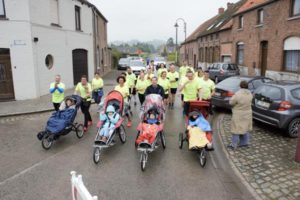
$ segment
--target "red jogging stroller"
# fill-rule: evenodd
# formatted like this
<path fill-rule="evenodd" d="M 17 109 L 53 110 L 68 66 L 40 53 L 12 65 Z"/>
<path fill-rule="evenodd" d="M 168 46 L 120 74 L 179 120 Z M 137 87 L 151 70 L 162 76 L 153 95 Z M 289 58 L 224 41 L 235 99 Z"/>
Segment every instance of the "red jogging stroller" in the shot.
<path fill-rule="evenodd" d="M 187 128 L 189 124 L 189 117 L 188 117 L 191 112 L 195 111 L 202 115 L 206 120 L 208 119 L 210 110 L 210 102 L 208 101 L 190 101 L 189 103 L 188 116 L 186 116 L 185 121 L 186 129 L 185 133 L 179 133 L 179 148 L 182 149 L 183 145 L 184 141 L 185 142 L 189 143 L 189 132 L 187 129 Z M 195 151 L 198 155 L 200 163 L 201 166 L 204 167 L 206 163 L 207 157 L 207 151 L 212 150 L 213 150 L 212 147 L 208 147 L 207 145 L 199 148 L 193 149 L 190 151 Z M 211 130 L 209 131 L 205 131 L 206 135 L 206 139 L 207 138 L 209 142 L 212 142 L 212 132 Z"/>
<path fill-rule="evenodd" d="M 122 124 L 124 120 L 123 116 L 124 100 L 122 94 L 119 92 L 114 90 L 110 92 L 109 92 L 106 97 L 103 105 L 100 109 L 100 112 L 105 112 L 107 107 L 111 105 L 115 108 L 115 112 L 117 112 L 120 116 L 120 117 L 113 130 L 106 142 L 102 142 L 95 144 L 94 143 L 93 159 L 96 164 L 100 161 L 100 158 L 102 150 L 110 147 L 114 145 L 115 144 L 114 139 L 115 135 L 118 134 L 121 142 L 123 145 L 126 141 L 126 132 L 123 124 Z M 101 130 L 104 124 L 101 120 L 97 125 L 98 129 L 95 141 L 99 141 L 100 133 Z"/>

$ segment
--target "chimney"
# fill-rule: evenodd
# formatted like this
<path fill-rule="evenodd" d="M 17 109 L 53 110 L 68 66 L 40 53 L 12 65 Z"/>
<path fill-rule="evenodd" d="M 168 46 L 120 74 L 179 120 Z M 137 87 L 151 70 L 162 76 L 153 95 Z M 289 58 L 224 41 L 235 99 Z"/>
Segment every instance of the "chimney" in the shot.
<path fill-rule="evenodd" d="M 229 9 L 233 8 L 234 4 L 235 3 L 232 3 L 228 2 L 227 5 L 227 9 Z"/>
<path fill-rule="evenodd" d="M 225 10 L 223 7 L 220 7 L 218 10 L 218 14 L 223 14 Z"/>

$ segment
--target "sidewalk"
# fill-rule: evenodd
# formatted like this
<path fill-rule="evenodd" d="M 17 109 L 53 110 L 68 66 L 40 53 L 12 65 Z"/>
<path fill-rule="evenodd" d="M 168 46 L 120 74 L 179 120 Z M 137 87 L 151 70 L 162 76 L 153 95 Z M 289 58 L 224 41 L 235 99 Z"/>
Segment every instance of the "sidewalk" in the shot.
<path fill-rule="evenodd" d="M 47 94 L 38 98 L 27 100 L 14 101 L 4 102 L 0 102 L 0 117 L 5 117 L 18 115 L 29 114 L 40 112 L 43 112 L 50 111 L 54 110 L 53 105 L 51 101 L 51 94 Z M 119 72 L 115 71 L 111 71 L 103 77 L 105 85 L 115 85 L 115 78 Z M 66 89 L 65 96 L 69 95 L 74 93 L 74 88 L 70 89 Z"/>
<path fill-rule="evenodd" d="M 237 173 L 241 175 L 243 178 L 262 200 L 300 200 L 300 164 L 294 162 L 297 139 L 294 139 L 286 137 L 283 132 L 277 129 L 272 129 L 266 126 L 266 127 L 260 124 L 254 124 L 253 130 L 251 134 L 251 144 L 249 148 L 240 148 L 235 151 L 229 150 L 225 147 L 230 143 L 231 135 L 230 129 L 231 121 L 231 114 L 219 114 L 216 120 L 219 130 L 218 135 L 221 139 L 226 154 L 231 164 Z"/>

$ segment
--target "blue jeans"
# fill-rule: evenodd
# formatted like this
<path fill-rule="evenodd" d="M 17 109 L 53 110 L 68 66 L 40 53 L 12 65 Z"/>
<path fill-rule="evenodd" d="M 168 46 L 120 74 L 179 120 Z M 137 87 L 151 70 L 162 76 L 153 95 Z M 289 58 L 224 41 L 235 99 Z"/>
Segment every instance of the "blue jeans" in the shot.
<path fill-rule="evenodd" d="M 96 104 L 99 104 L 101 102 L 102 96 L 99 96 L 99 95 L 98 91 L 93 91 L 92 96 Z"/>
<path fill-rule="evenodd" d="M 249 145 L 250 138 L 250 134 L 248 132 L 242 135 L 236 134 L 232 134 L 232 138 L 231 143 L 234 148 L 237 148 L 239 146 L 244 146 Z"/>

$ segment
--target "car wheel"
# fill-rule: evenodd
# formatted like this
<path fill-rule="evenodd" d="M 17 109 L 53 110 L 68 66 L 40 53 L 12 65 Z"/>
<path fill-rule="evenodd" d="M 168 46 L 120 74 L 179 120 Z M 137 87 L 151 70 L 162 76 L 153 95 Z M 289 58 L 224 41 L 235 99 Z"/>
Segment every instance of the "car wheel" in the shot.
<path fill-rule="evenodd" d="M 296 118 L 292 120 L 289 124 L 288 128 L 288 132 L 287 132 L 289 137 L 295 138 L 298 137 L 298 130 L 300 123 L 300 118 Z"/>

